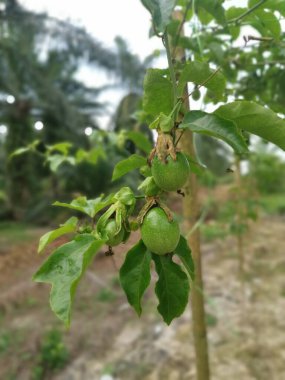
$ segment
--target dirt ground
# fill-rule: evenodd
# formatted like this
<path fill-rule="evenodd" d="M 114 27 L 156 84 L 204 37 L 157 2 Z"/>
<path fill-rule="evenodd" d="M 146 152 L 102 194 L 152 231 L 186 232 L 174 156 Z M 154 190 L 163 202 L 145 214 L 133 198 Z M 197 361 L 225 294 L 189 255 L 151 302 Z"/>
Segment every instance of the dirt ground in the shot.
<path fill-rule="evenodd" d="M 117 249 L 114 261 L 100 253 L 81 282 L 76 296 L 71 327 L 67 332 L 48 307 L 49 285 L 32 283 L 31 276 L 44 258 L 36 255 L 37 239 L 45 231 L 32 229 L 27 232 L 29 236 L 22 242 L 0 236 L 0 380 L 13 380 L 49 379 L 56 380 L 195 380 L 195 359 L 193 345 L 191 315 L 190 308 L 168 328 L 157 313 L 153 282 L 145 297 L 143 315 L 139 320 L 127 303 L 125 297 L 118 284 L 117 269 L 128 247 Z M 244 284 L 239 280 L 235 239 L 230 237 L 203 244 L 203 257 L 208 330 L 212 380 L 285 380 L 285 245 L 284 240 L 285 218 L 262 218 L 255 224 L 246 240 L 246 274 Z M 52 329 L 62 332 L 63 345 L 69 350 L 69 359 L 63 368 L 35 378 L 35 368 L 38 364 L 44 335 Z"/>

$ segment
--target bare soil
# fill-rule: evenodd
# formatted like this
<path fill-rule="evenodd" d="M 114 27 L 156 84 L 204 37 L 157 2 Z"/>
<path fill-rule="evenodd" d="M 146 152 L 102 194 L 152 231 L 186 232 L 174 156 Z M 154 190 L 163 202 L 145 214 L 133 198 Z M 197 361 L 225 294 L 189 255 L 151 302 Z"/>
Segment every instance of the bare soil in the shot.
<path fill-rule="evenodd" d="M 48 306 L 49 285 L 32 283 L 31 276 L 44 259 L 35 253 L 38 239 L 44 230 L 29 230 L 30 238 L 22 243 L 0 237 L 0 380 L 33 380 L 34 369 L 38 364 L 39 354 L 45 334 L 52 329 L 61 330 L 64 344 L 69 352 L 69 360 L 63 369 L 48 373 L 43 379 L 60 380 L 95 380 L 106 379 L 127 380 L 195 380 L 195 361 L 190 308 L 168 328 L 157 313 L 153 282 L 145 297 L 143 315 L 139 320 L 127 303 L 125 297 L 118 284 L 118 270 L 128 246 L 117 248 L 114 259 L 104 256 L 103 252 L 97 257 L 80 284 L 75 301 L 71 328 L 67 331 L 53 315 Z M 277 218 L 262 218 L 254 225 L 246 240 L 246 271 L 243 282 L 239 277 L 235 238 L 231 237 L 203 244 L 203 257 L 207 316 L 211 366 L 213 380 L 285 380 L 285 268 L 284 243 L 285 219 Z"/>

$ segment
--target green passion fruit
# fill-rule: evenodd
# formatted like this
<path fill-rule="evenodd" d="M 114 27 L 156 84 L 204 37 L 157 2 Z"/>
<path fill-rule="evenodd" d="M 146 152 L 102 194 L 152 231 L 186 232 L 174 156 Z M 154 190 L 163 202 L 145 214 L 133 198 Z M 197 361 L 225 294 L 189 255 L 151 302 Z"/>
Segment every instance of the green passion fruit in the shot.
<path fill-rule="evenodd" d="M 153 207 L 145 216 L 141 228 L 141 233 L 142 239 L 145 245 L 150 251 L 159 255 L 162 255 L 173 252 L 177 246 L 180 238 L 180 231 L 178 222 L 174 220 L 170 222 L 166 214 L 162 208 L 158 207 Z"/>
<path fill-rule="evenodd" d="M 117 225 L 115 219 L 112 219 L 108 221 L 105 227 L 105 231 L 108 241 L 107 239 L 106 244 L 113 247 L 119 245 L 124 240 L 125 236 L 125 231 L 123 228 L 116 234 L 117 229 Z"/>
<path fill-rule="evenodd" d="M 152 175 L 156 184 L 164 191 L 175 191 L 181 189 L 186 182 L 188 178 L 190 171 L 190 167 L 188 161 L 186 157 L 183 153 L 177 153 L 175 161 L 169 155 L 165 162 L 160 161 L 156 155 L 152 162 L 152 168 L 151 166 Z"/>

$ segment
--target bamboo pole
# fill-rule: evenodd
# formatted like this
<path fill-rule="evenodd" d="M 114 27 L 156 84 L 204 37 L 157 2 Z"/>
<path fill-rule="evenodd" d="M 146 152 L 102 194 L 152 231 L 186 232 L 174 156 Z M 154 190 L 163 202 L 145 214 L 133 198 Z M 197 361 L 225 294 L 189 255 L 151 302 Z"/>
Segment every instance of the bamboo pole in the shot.
<path fill-rule="evenodd" d="M 242 190 L 243 192 L 242 186 L 241 165 L 240 158 L 236 155 L 235 162 L 235 168 L 236 166 L 235 175 L 236 188 L 237 200 L 237 220 L 239 231 L 238 229 L 237 238 L 238 257 L 239 263 L 239 272 L 242 280 L 243 280 L 244 274 L 244 234 L 242 230 L 240 230 L 242 225 L 244 222 L 244 212 L 243 197 Z"/>
<path fill-rule="evenodd" d="M 192 251 L 193 258 L 195 265 L 195 280 L 193 283 L 191 295 L 191 304 L 193 321 L 192 326 L 194 341 L 196 360 L 196 372 L 197 380 L 210 380 L 210 375 L 209 356 L 208 351 L 207 330 L 205 318 L 205 313 L 203 287 L 202 262 L 200 243 L 200 233 L 199 228 L 195 228 L 189 237 L 188 241 Z M 196 224 L 200 215 L 198 193 L 198 183 L 196 174 L 192 172 L 185 187 L 185 196 L 183 199 L 183 214 L 185 222 L 185 227 L 187 231 L 192 230 Z M 196 155 L 194 144 L 194 137 L 192 132 L 186 131 L 182 137 L 180 145 L 183 151 L 194 159 Z M 178 61 L 182 60 L 185 55 L 184 49 L 177 47 L 173 49 L 174 53 L 174 59 Z M 174 14 L 174 18 L 183 23 L 183 14 L 177 10 Z M 186 100 L 184 106 L 188 110 L 190 110 L 190 103 L 187 96 L 185 96 Z M 187 89 L 185 89 L 185 95 L 189 95 Z M 180 32 L 183 34 L 183 27 Z"/>
<path fill-rule="evenodd" d="M 209 357 L 208 352 L 207 331 L 205 319 L 205 313 L 203 287 L 202 262 L 200 243 L 200 231 L 197 227 L 189 237 L 189 244 L 191 248 L 194 262 L 195 264 L 195 280 L 193 284 L 191 295 L 191 300 L 193 323 L 193 330 L 196 359 L 196 366 L 197 380 L 209 380 L 210 378 Z M 200 213 L 198 195 L 198 185 L 196 173 L 191 173 L 190 177 L 185 189 L 185 196 L 183 202 L 183 214 L 185 222 L 185 225 L 188 231 L 192 230 L 199 218 Z M 193 135 L 191 132 L 187 132 L 183 137 L 181 144 L 181 146 L 184 152 L 191 155 L 191 157 L 195 157 L 195 154 L 193 140 Z"/>

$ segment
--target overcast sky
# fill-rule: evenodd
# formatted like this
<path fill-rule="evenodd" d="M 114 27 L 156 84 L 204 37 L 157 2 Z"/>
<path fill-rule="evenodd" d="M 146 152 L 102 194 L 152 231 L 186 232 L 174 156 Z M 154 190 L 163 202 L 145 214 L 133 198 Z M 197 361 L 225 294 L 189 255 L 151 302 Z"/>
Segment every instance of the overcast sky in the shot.
<path fill-rule="evenodd" d="M 114 38 L 119 35 L 123 37 L 128 43 L 130 50 L 143 58 L 150 54 L 153 50 L 162 48 L 161 39 L 155 38 L 149 39 L 150 16 L 148 12 L 142 5 L 140 0 L 79 0 L 19 0 L 23 5 L 32 10 L 40 12 L 44 11 L 55 17 L 66 20 L 67 19 L 83 27 L 98 40 L 108 47 L 114 47 Z M 80 77 L 85 81 L 87 81 L 89 86 L 99 86 L 111 80 L 104 75 L 105 74 L 81 70 Z M 109 91 L 108 93 L 104 93 L 101 99 L 103 101 L 111 99 L 113 105 L 110 109 L 114 108 L 122 96 L 122 92 L 118 91 Z M 226 4 L 228 7 L 232 5 L 239 6 L 246 6 L 248 0 L 227 0 Z M 106 127 L 108 120 L 108 116 L 101 118 L 102 127 Z"/>
<path fill-rule="evenodd" d="M 150 16 L 139 0 L 79 0 L 20 0 L 23 5 L 35 11 L 45 11 L 54 16 L 63 19 L 68 19 L 85 27 L 94 37 L 103 42 L 108 46 L 112 46 L 115 37 L 119 35 L 127 40 L 132 51 L 144 57 L 155 49 L 160 46 L 160 42 L 155 38 L 149 39 L 148 34 L 150 23 Z M 232 5 L 239 6 L 246 6 L 248 0 L 226 0 L 227 7 Z"/>

